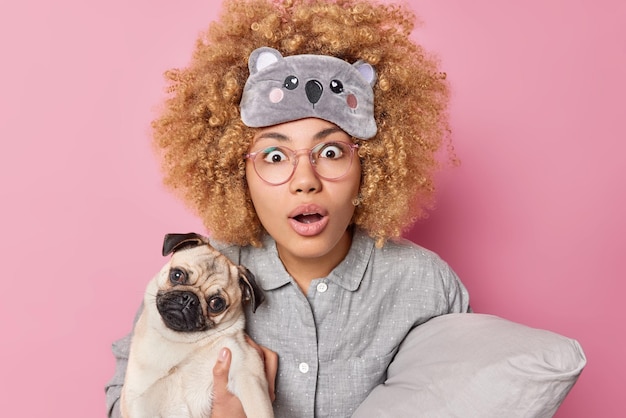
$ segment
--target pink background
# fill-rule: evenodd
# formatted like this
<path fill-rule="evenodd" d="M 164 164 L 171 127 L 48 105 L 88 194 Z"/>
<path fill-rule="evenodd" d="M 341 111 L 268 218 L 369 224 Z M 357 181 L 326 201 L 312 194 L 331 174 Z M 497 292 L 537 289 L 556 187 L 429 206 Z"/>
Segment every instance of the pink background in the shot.
<path fill-rule="evenodd" d="M 2 342 L 0 410 L 4 416 L 104 417 L 104 385 L 114 371 L 110 343 L 127 332 L 147 281 L 164 261 L 160 254 L 162 235 L 168 232 L 203 231 L 199 222 L 163 188 L 149 141 L 149 124 L 163 95 L 163 71 L 186 64 L 197 34 L 216 14 L 214 1 L 184 1 L 171 10 L 172 1 L 150 0 L 88 2 L 75 0 L 24 0 L 0 5 L 0 97 L 1 251 L 4 271 L 0 319 Z M 491 0 L 416 0 L 411 2 L 426 23 L 418 35 L 427 47 L 439 53 L 453 87 L 452 118 L 455 145 L 463 166 L 441 173 L 438 210 L 411 231 L 410 238 L 440 253 L 460 275 L 471 292 L 474 309 L 579 339 L 588 357 L 588 365 L 557 417 L 626 417 L 623 400 L 626 360 L 623 267 L 626 230 L 624 221 L 626 57 L 626 3 L 621 0 L 534 0 L 498 2 Z"/>

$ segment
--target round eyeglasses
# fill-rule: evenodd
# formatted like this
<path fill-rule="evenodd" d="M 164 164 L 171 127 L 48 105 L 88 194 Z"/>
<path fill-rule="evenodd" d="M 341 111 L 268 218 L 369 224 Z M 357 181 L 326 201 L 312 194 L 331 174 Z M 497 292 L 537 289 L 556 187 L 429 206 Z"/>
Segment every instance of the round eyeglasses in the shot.
<path fill-rule="evenodd" d="M 307 152 L 309 156 L 309 160 L 314 170 L 319 177 L 328 180 L 338 180 L 347 174 L 351 167 L 354 154 L 354 150 L 358 148 L 358 144 L 337 141 L 321 143 L 310 149 L 293 150 L 283 146 L 272 146 L 261 150 L 246 154 L 245 158 L 252 160 L 255 171 L 262 180 L 271 185 L 282 185 L 292 178 L 299 160 L 298 153 Z"/>

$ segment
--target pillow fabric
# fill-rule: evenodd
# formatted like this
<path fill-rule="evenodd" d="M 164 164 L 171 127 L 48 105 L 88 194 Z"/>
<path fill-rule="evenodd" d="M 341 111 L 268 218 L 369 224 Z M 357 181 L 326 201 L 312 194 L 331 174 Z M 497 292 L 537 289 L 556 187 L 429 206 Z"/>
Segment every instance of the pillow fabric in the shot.
<path fill-rule="evenodd" d="M 384 384 L 375 388 L 353 416 L 360 418 L 406 417 L 451 418 L 552 417 L 576 381 L 587 361 L 581 347 L 576 341 L 549 331 L 532 328 L 491 315 L 468 313 L 464 314 L 449 314 L 437 317 L 415 328 L 406 338 L 388 369 L 388 378 Z"/>

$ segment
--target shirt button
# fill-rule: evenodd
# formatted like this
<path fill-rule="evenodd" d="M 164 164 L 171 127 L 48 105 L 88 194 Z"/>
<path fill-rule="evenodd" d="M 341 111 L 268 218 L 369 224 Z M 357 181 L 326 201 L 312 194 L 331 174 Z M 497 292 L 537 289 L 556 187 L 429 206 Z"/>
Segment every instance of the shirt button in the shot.
<path fill-rule="evenodd" d="M 309 369 L 309 365 L 307 363 L 303 362 L 299 364 L 299 371 L 304 374 L 308 373 Z"/>
<path fill-rule="evenodd" d="M 317 285 L 317 291 L 321 293 L 326 292 L 328 288 L 327 284 L 322 282 Z"/>

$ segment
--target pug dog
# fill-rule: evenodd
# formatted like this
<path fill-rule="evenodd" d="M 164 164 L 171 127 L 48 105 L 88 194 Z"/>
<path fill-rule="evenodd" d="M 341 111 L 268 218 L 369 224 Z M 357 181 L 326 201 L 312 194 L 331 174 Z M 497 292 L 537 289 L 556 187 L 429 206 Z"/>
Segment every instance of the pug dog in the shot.
<path fill-rule="evenodd" d="M 271 418 L 273 413 L 263 362 L 258 352 L 246 342 L 244 334 L 245 320 L 243 303 L 251 303 L 254 312 L 263 299 L 263 295 L 253 276 L 245 267 L 234 264 L 210 245 L 207 238 L 194 233 L 186 234 L 169 234 L 164 237 L 163 256 L 172 255 L 171 259 L 149 283 L 145 292 L 143 308 L 136 323 L 132 339 L 125 381 L 121 397 L 121 411 L 124 418 L 186 417 L 210 417 L 212 405 L 213 379 L 212 370 L 221 349 L 226 346 L 232 351 L 228 390 L 239 398 L 248 417 Z"/>

